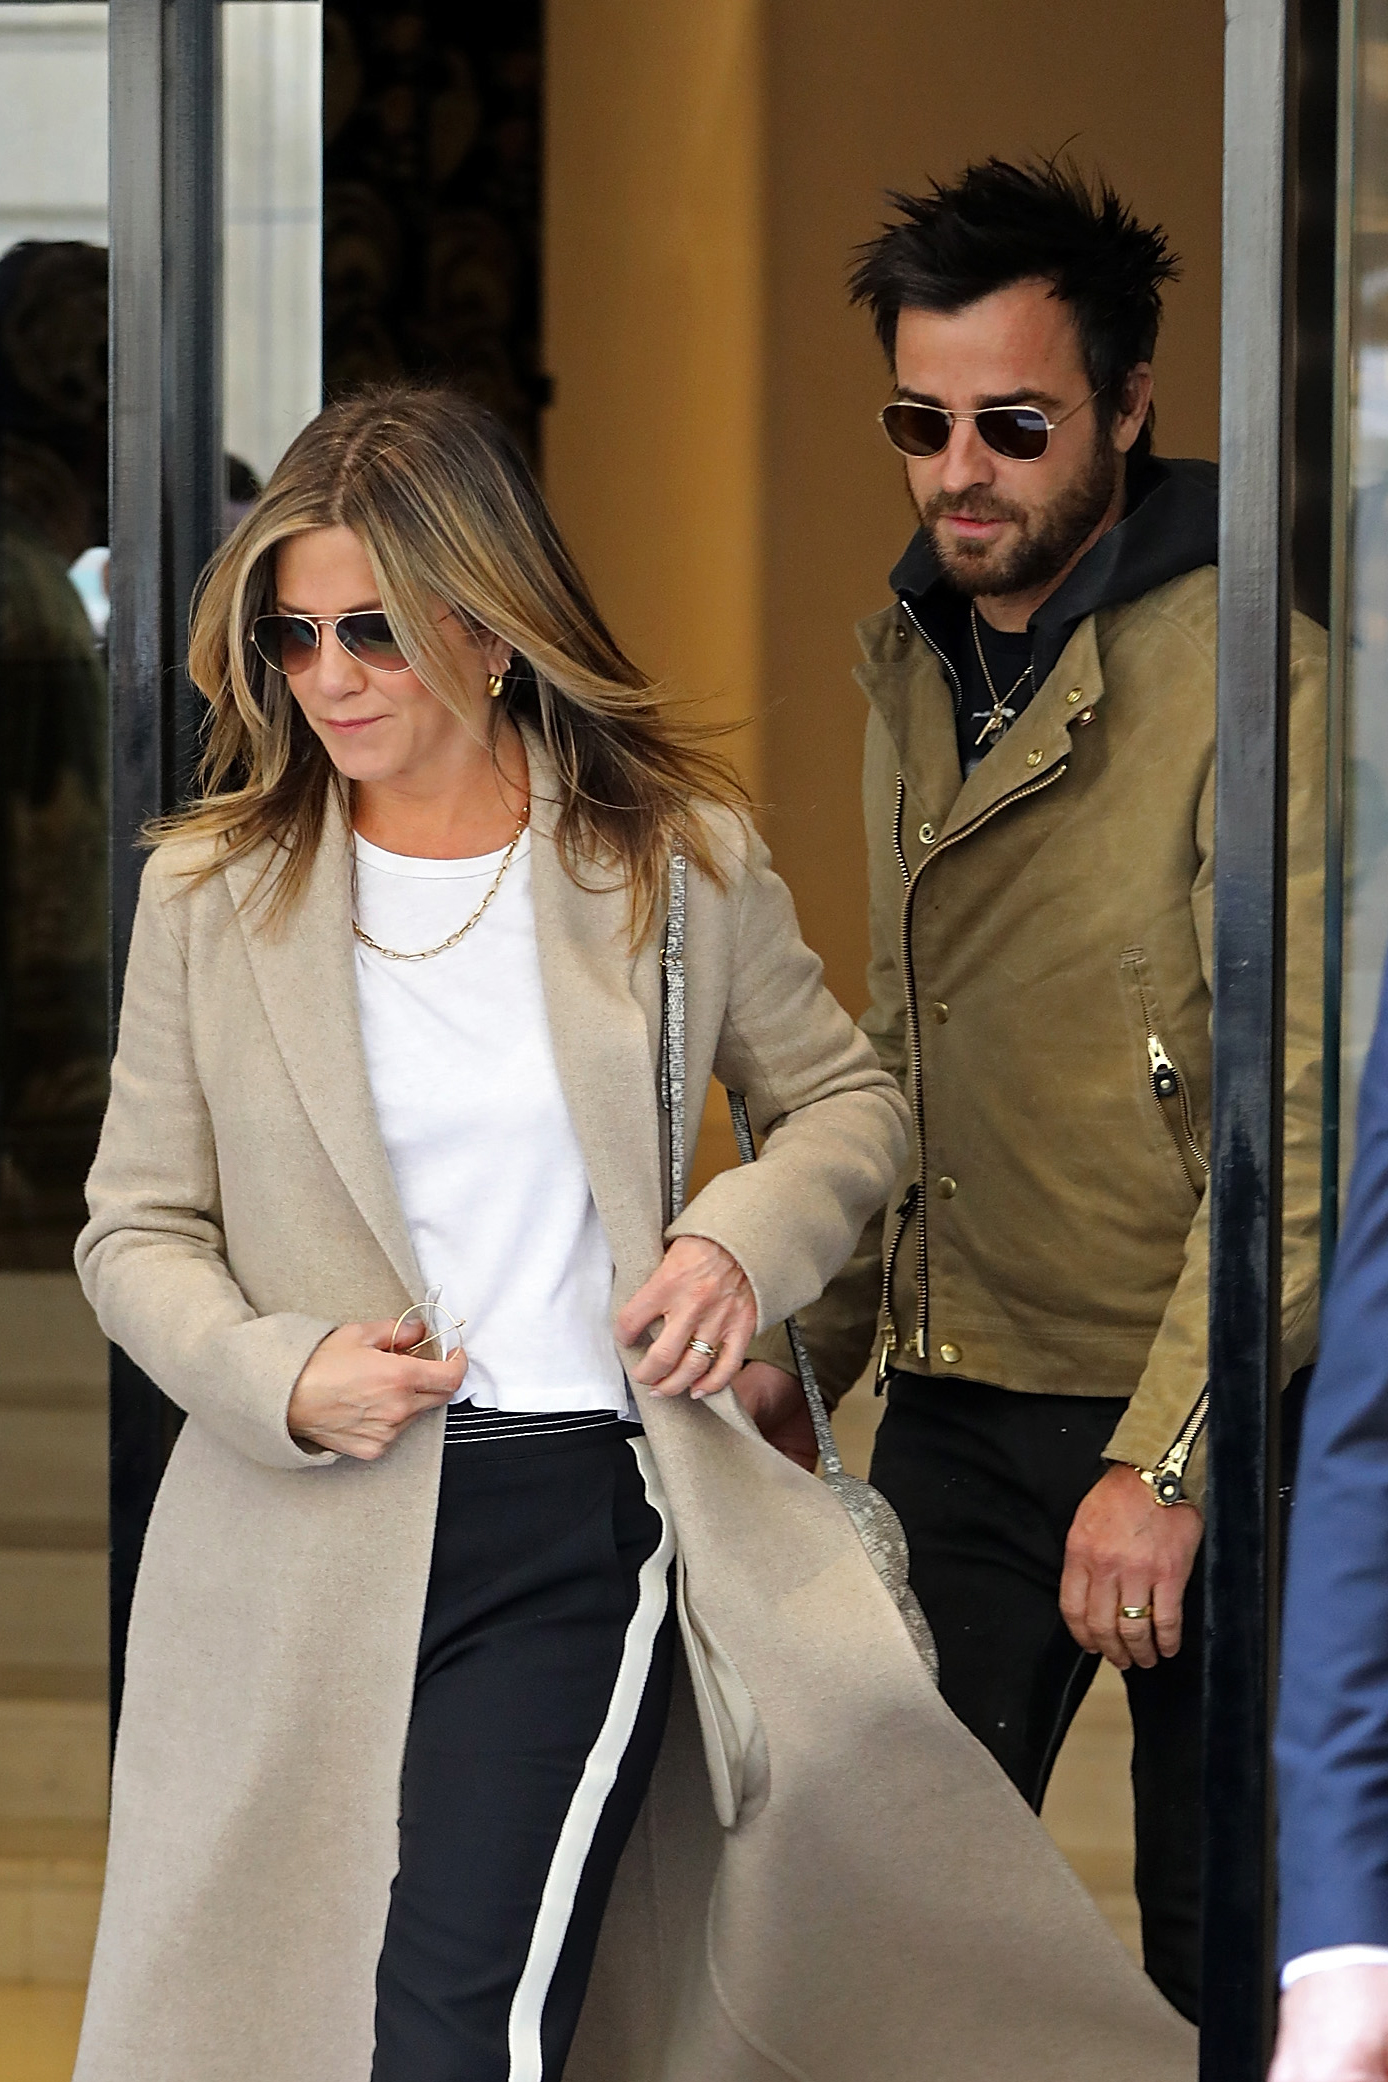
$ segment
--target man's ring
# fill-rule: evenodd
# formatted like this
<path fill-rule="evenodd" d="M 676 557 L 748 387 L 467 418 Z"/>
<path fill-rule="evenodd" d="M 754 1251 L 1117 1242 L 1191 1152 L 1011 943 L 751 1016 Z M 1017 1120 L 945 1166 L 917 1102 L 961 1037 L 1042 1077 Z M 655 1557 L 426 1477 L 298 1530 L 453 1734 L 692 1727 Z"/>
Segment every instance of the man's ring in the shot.
<path fill-rule="evenodd" d="M 700 1354 L 705 1357 L 711 1362 L 716 1361 L 719 1356 L 721 1348 L 696 1337 L 689 1340 L 687 1348 Z"/>
<path fill-rule="evenodd" d="M 1126 1620 L 1140 1620 L 1152 1618 L 1153 1606 L 1149 1603 L 1139 1605 L 1124 1605 L 1120 1607 L 1120 1616 Z"/>

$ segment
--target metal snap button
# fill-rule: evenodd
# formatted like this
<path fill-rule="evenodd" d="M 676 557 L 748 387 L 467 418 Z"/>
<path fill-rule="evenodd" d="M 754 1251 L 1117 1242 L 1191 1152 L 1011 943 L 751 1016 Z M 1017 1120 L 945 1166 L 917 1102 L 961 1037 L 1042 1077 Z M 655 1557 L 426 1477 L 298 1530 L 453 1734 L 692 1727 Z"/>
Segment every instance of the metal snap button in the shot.
<path fill-rule="evenodd" d="M 1091 706 L 1079 711 L 1075 720 L 1078 725 L 1089 725 L 1094 719 L 1095 711 Z"/>
<path fill-rule="evenodd" d="M 895 629 L 896 639 L 901 643 L 906 643 L 909 639 L 909 631 L 906 625 L 899 621 Z"/>
<path fill-rule="evenodd" d="M 1081 688 L 1074 688 L 1068 692 L 1066 698 L 1067 704 L 1074 705 L 1080 702 L 1084 696 Z"/>
<path fill-rule="evenodd" d="M 942 1025 L 949 1020 L 949 1006 L 942 1001 L 935 1001 L 929 1007 L 930 1015 L 934 1022 Z"/>
<path fill-rule="evenodd" d="M 936 835 L 934 825 L 927 821 L 921 824 L 918 835 L 921 844 L 930 845 L 935 841 Z"/>
<path fill-rule="evenodd" d="M 939 1177 L 937 1184 L 937 1191 L 940 1197 L 947 1200 L 953 1198 L 958 1189 L 957 1181 L 948 1175 Z"/>
<path fill-rule="evenodd" d="M 959 1363 L 962 1358 L 962 1350 L 954 1344 L 946 1342 L 939 1347 L 939 1354 L 942 1361 L 949 1366 Z"/>
<path fill-rule="evenodd" d="M 1043 755 L 1039 749 L 1032 749 L 1026 756 L 1026 764 L 1030 767 L 1037 767 L 1041 762 Z"/>

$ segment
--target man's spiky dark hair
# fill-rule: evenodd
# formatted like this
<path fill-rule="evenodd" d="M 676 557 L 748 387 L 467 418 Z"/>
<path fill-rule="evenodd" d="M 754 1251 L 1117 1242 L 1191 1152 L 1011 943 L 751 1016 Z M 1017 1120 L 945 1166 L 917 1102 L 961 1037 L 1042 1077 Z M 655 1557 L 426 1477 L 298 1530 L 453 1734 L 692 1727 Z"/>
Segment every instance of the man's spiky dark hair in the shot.
<path fill-rule="evenodd" d="M 1052 160 L 1017 165 L 993 156 L 919 198 L 897 192 L 888 197 L 900 216 L 858 251 L 850 283 L 853 302 L 867 306 L 889 360 L 893 359 L 898 316 L 904 307 L 952 313 L 996 291 L 1028 279 L 1047 279 L 1074 316 L 1085 366 L 1106 419 L 1118 409 L 1122 380 L 1137 363 L 1151 359 L 1161 321 L 1161 287 L 1179 275 L 1179 263 L 1159 225 L 1145 228 L 1102 178 L 1093 187 L 1075 167 Z"/>

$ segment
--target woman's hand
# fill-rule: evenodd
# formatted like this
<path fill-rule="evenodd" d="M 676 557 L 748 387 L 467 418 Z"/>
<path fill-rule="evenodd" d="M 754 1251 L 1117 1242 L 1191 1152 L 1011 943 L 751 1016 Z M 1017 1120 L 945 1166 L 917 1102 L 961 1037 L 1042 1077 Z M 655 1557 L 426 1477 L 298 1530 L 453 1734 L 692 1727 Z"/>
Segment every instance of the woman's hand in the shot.
<path fill-rule="evenodd" d="M 627 1303 L 616 1319 L 617 1334 L 625 1345 L 635 1345 L 658 1318 L 665 1321 L 635 1373 L 635 1379 L 660 1394 L 674 1396 L 688 1389 L 697 1399 L 727 1386 L 741 1366 L 745 1352 L 756 1327 L 756 1303 L 747 1277 L 731 1254 L 709 1239 L 682 1235 L 669 1246 L 658 1270 Z M 715 1359 L 690 1348 L 691 1338 L 716 1349 Z"/>
<path fill-rule="evenodd" d="M 288 1427 L 295 1440 L 367 1462 L 378 1460 L 415 1418 L 448 1402 L 460 1387 L 468 1365 L 462 1349 L 443 1359 L 423 1359 L 391 1350 L 395 1321 L 341 1325 L 318 1345 L 298 1377 L 289 1403 Z"/>

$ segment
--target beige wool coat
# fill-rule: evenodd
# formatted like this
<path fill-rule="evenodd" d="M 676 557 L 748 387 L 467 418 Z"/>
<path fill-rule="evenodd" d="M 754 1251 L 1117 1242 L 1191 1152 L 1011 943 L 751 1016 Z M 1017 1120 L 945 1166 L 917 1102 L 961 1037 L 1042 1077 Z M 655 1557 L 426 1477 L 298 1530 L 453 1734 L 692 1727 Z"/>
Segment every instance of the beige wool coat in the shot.
<path fill-rule="evenodd" d="M 132 946 L 111 1099 L 77 1257 L 101 1325 L 188 1413 L 152 1514 L 135 1601 L 114 1783 L 109 1871 L 75 2082 L 368 2082 L 375 1972 L 397 1852 L 397 1791 L 436 1511 L 443 1415 L 423 1417 L 374 1465 L 301 1452 L 285 1428 L 289 1392 L 308 1354 L 336 1323 L 395 1315 L 421 1286 L 370 1098 L 354 996 L 347 834 L 330 825 L 303 900 L 278 936 L 256 923 L 252 863 L 190 889 L 177 843 L 148 864 Z M 685 1665 L 653 1786 L 618 1876 L 567 2082 L 1016 2082 L 1173 2082 L 1194 2074 L 1193 2036 L 1129 1962 L 1018 1796 L 942 1705 L 836 1499 L 754 1435 L 729 1392 L 704 1405 L 641 1395 L 642 1412 L 677 1529 Z M 767 1147 L 758 1165 L 709 1184 L 675 1227 L 721 1242 L 747 1270 L 764 1325 L 811 1299 L 845 1259 L 903 1155 L 901 1103 L 870 1049 L 826 992 L 759 841 L 723 818 L 731 887 L 690 878 L 688 937 L 690 1101 L 713 1074 L 744 1090 Z M 614 1258 L 616 1307 L 653 1271 L 663 1249 L 658 947 L 629 952 L 620 892 L 580 889 L 564 872 L 544 809 L 546 770 L 535 746 L 534 911 L 558 1068 Z"/>

